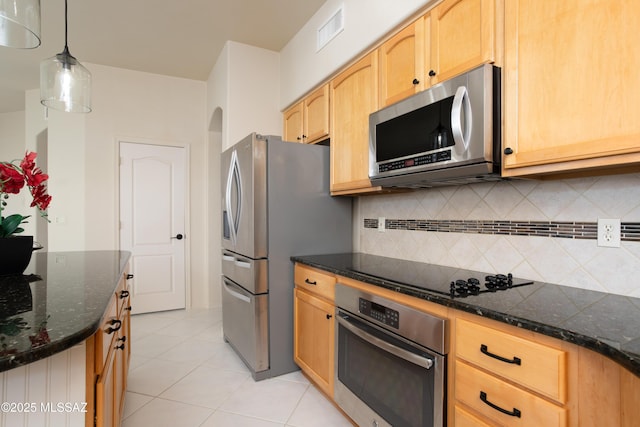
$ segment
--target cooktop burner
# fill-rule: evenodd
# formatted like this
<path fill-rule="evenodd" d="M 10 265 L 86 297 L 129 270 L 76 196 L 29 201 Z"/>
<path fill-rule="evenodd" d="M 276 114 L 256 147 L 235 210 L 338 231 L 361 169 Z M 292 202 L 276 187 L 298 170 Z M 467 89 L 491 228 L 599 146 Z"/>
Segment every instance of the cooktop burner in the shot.
<path fill-rule="evenodd" d="M 484 285 L 482 285 L 479 279 L 472 277 L 465 280 L 463 279 L 458 279 L 450 283 L 450 291 L 449 293 L 452 298 L 459 297 L 465 297 L 471 295 L 478 295 L 482 293 L 502 291 L 515 287 L 518 287 L 532 284 L 533 281 L 514 279 L 511 273 L 506 275 L 502 274 L 490 275 L 485 276 L 484 280 Z"/>
<path fill-rule="evenodd" d="M 454 298 L 462 298 L 484 294 L 494 294 L 514 288 L 533 284 L 533 281 L 515 278 L 511 273 L 505 274 L 492 274 L 438 265 L 418 263 L 381 257 L 369 257 L 365 258 L 353 257 L 350 269 L 357 273 L 374 278 L 410 287 L 437 293 Z M 366 262 L 374 259 L 375 262 Z"/>

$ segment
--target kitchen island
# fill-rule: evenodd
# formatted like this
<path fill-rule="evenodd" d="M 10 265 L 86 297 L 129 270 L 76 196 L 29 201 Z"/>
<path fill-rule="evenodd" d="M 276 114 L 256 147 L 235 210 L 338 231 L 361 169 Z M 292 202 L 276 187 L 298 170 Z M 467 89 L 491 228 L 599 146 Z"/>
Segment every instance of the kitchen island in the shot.
<path fill-rule="evenodd" d="M 54 425 L 76 426 L 93 425 L 95 419 L 98 425 L 119 425 L 120 403 L 126 379 L 130 341 L 125 340 L 129 329 L 128 264 L 130 253 L 121 251 L 86 251 L 82 252 L 63 252 L 35 253 L 24 275 L 0 277 L 0 365 L 2 388 L 0 392 L 0 425 Z"/>
<path fill-rule="evenodd" d="M 485 273 L 357 253 L 291 257 L 296 264 L 296 290 L 306 283 L 332 282 L 371 293 L 448 320 L 447 391 L 447 412 L 450 425 L 511 425 L 517 416 L 518 425 L 590 426 L 607 425 L 635 426 L 640 412 L 637 402 L 640 397 L 640 299 L 514 278 L 505 288 L 488 289 L 485 284 L 485 274 L 495 275 L 495 271 Z M 479 288 L 471 290 L 472 277 L 480 279 Z M 458 291 L 458 278 L 464 283 L 465 293 Z"/>

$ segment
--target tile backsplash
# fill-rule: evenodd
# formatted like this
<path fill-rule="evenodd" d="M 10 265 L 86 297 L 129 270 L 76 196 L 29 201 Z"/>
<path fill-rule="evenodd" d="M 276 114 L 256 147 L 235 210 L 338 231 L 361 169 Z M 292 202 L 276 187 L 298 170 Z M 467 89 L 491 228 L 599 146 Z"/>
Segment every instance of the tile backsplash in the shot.
<path fill-rule="evenodd" d="M 518 180 L 419 190 L 405 193 L 359 197 L 356 204 L 357 235 L 354 249 L 365 253 L 497 273 L 511 272 L 518 277 L 636 297 L 640 297 L 640 174 L 621 175 L 551 181 Z M 597 247 L 596 232 L 598 218 L 617 218 L 622 222 L 622 240 L 620 248 Z M 385 218 L 385 231 L 379 231 L 378 218 Z"/>

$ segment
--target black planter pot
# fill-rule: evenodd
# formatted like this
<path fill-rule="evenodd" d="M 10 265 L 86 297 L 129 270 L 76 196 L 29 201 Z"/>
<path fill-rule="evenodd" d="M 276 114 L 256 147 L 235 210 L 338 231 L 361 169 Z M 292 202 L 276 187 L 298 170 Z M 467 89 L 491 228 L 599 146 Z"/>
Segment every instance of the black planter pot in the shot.
<path fill-rule="evenodd" d="M 0 238 L 0 275 L 7 275 L 22 274 L 25 270 L 30 262 L 33 251 L 33 236 L 10 236 L 12 237 Z"/>

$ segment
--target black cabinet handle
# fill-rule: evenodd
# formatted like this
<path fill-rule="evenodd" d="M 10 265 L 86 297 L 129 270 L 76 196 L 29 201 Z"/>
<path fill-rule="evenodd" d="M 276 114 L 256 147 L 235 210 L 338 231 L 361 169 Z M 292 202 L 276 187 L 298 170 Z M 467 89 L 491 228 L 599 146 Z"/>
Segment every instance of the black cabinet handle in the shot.
<path fill-rule="evenodd" d="M 305 283 L 306 283 L 310 285 L 317 285 L 317 282 L 316 281 L 312 281 L 307 278 L 305 279 Z"/>
<path fill-rule="evenodd" d="M 122 291 L 121 291 L 120 295 L 120 299 L 123 299 L 128 297 L 129 295 L 129 291 L 125 290 L 124 290 Z"/>
<path fill-rule="evenodd" d="M 116 327 L 110 327 L 105 330 L 105 331 L 107 334 L 111 334 L 121 329 L 122 323 L 122 321 L 121 320 L 113 319 L 108 323 L 112 326 L 116 325 L 114 326 Z"/>
<path fill-rule="evenodd" d="M 184 237 L 184 235 L 179 233 L 175 237 L 171 237 L 171 239 L 173 239 L 182 240 Z"/>
<path fill-rule="evenodd" d="M 130 306 L 126 307 L 123 309 L 126 310 L 131 311 L 132 309 L 132 307 Z"/>
<path fill-rule="evenodd" d="M 495 354 L 488 351 L 488 347 L 486 345 L 482 344 L 481 343 L 480 351 L 484 354 L 488 356 L 506 363 L 512 364 L 521 365 L 521 359 L 517 357 L 514 356 L 512 359 L 508 359 Z"/>
<path fill-rule="evenodd" d="M 436 74 L 437 73 L 433 70 L 430 70 L 428 74 L 430 77 L 434 77 Z"/>
<path fill-rule="evenodd" d="M 412 82 L 413 85 L 417 85 L 421 82 L 416 78 L 414 78 Z"/>
<path fill-rule="evenodd" d="M 123 343 L 114 347 L 115 350 L 124 350 L 125 348 L 125 346 L 124 341 Z"/>
<path fill-rule="evenodd" d="M 514 407 L 512 411 L 510 411 L 506 410 L 493 403 L 489 401 L 485 392 L 481 391 L 480 392 L 480 399 L 486 404 L 492 408 L 498 411 L 507 415 L 516 417 L 521 418 L 521 411 Z"/>
<path fill-rule="evenodd" d="M 126 276 L 126 280 L 129 280 L 133 278 L 135 276 L 132 274 L 127 274 Z"/>
<path fill-rule="evenodd" d="M 510 155 L 513 154 L 513 149 L 509 147 L 506 147 L 504 150 L 504 154 L 506 155 Z"/>
<path fill-rule="evenodd" d="M 331 319 L 333 316 L 330 314 L 326 314 L 326 318 L 329 319 Z"/>

